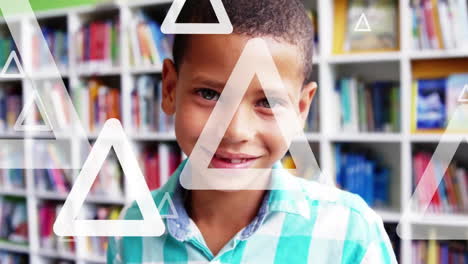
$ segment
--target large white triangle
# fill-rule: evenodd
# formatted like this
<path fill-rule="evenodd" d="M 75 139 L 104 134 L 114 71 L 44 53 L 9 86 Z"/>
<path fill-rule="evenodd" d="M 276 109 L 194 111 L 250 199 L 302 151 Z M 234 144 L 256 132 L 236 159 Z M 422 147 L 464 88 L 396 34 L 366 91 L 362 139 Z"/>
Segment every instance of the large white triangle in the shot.
<path fill-rule="evenodd" d="M 468 103 L 468 84 L 466 84 L 463 89 L 458 99 L 458 102 L 461 103 Z"/>
<path fill-rule="evenodd" d="M 21 78 L 25 76 L 24 73 L 23 67 L 22 67 L 20 62 L 16 53 L 17 52 L 13 50 L 10 54 L 1 72 L 0 73 L 0 78 Z M 13 61 L 16 65 L 19 73 L 8 73 L 8 69 L 9 69 L 12 63 Z"/>
<path fill-rule="evenodd" d="M 163 22 L 161 27 L 161 31 L 165 34 L 231 34 L 233 31 L 233 27 L 221 0 L 210 0 L 211 3 L 219 23 L 176 23 L 178 17 L 186 1 L 187 0 L 174 0 Z M 196 1 L 198 0 L 191 0 Z"/>
<path fill-rule="evenodd" d="M 372 31 L 367 18 L 365 14 L 363 13 L 362 13 L 358 21 L 355 26 L 354 31 L 359 32 L 368 32 Z"/>
<path fill-rule="evenodd" d="M 283 137 L 288 142 L 294 141 L 289 150 L 299 172 L 295 173 L 309 179 L 315 179 L 327 184 L 332 184 L 333 180 L 320 172 L 318 165 L 302 128 L 299 115 L 294 108 L 268 47 L 265 41 L 259 37 L 248 41 L 225 86 L 202 132 L 189 157 L 180 177 L 181 184 L 187 189 L 212 189 L 233 190 L 264 189 L 269 188 L 268 184 L 271 174 L 278 171 L 274 169 L 218 169 L 208 168 L 211 161 L 249 86 L 252 80 L 257 76 L 269 102 L 281 94 L 281 98 L 286 102 L 289 110 L 279 112 L 277 108 L 272 108 L 274 116 Z M 280 186 L 280 188 L 294 188 L 294 186 Z M 314 176 L 312 172 L 317 172 Z"/>
<path fill-rule="evenodd" d="M 21 131 L 42 132 L 49 132 L 53 130 L 53 128 L 48 117 L 44 104 L 38 93 L 36 89 L 33 89 L 33 94 L 28 100 L 28 101 L 23 108 L 14 126 L 14 131 Z M 33 109 L 35 102 L 41 116 L 45 123 L 46 124 L 40 125 L 31 125 L 26 123 L 27 114 L 31 113 Z"/>
<path fill-rule="evenodd" d="M 418 228 L 418 231 L 411 234 L 403 232 L 401 224 L 406 223 L 412 219 L 416 219 L 420 217 L 424 218 L 433 197 L 443 179 L 443 176 L 434 177 L 428 166 L 425 170 L 413 194 L 405 207 L 397 229 L 399 236 L 405 239 L 429 239 L 430 230 L 422 226 Z M 444 176 L 460 145 L 463 141 L 468 142 L 468 134 L 465 132 L 468 131 L 468 104 L 460 104 L 455 110 L 448 124 L 446 129 L 442 135 L 434 153 L 430 160 L 430 164 L 439 164 L 438 171 L 444 171 Z M 440 227 L 443 229 L 436 233 L 436 238 L 432 239 L 442 239 L 467 240 L 468 236 L 465 232 L 456 228 L 448 228 Z M 464 217 L 460 221 L 466 224 Z M 458 223 L 452 223 L 455 227 Z"/>
<path fill-rule="evenodd" d="M 89 155 L 81 171 L 54 224 L 54 232 L 59 236 L 159 236 L 164 233 L 165 227 L 140 168 L 137 160 L 130 143 L 126 136 L 119 119 L 111 119 L 106 122 Z M 77 220 L 80 210 L 91 187 L 112 146 L 114 148 L 117 158 L 121 164 L 124 173 L 124 177 L 132 177 L 131 180 L 127 178 L 128 189 L 133 194 L 142 216 L 144 220 Z"/>

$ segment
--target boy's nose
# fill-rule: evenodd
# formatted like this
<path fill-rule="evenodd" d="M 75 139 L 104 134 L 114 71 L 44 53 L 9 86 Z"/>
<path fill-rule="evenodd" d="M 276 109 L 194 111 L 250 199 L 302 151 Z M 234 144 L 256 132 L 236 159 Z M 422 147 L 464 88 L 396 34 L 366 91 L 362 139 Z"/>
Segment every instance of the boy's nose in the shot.
<path fill-rule="evenodd" d="M 223 138 L 226 143 L 238 143 L 245 142 L 250 140 L 254 137 L 255 131 L 254 132 L 255 127 L 254 120 L 250 116 L 250 111 L 241 105 L 234 115 L 233 118 L 228 127 Z"/>

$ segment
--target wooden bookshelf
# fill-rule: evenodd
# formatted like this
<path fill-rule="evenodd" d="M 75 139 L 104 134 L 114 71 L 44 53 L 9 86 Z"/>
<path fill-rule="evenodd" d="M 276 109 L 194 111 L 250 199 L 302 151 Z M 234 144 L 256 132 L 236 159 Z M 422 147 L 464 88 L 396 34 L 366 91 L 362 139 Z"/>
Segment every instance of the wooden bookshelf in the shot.
<path fill-rule="evenodd" d="M 398 1 L 399 19 L 399 51 L 392 51 L 337 55 L 333 53 L 334 39 L 334 27 L 335 1 L 325 0 L 308 0 L 308 6 L 316 7 L 318 12 L 320 48 L 314 59 L 314 75 L 319 85 L 318 102 L 332 102 L 335 80 L 348 73 L 361 74 L 376 78 L 400 80 L 401 120 L 401 130 L 396 133 L 342 133 L 336 125 L 337 111 L 333 104 L 320 103 L 320 112 L 328 115 L 320 119 L 320 132 L 306 133 L 323 171 L 334 172 L 334 146 L 337 142 L 369 146 L 383 152 L 389 144 L 398 152 L 384 156 L 398 172 L 393 175 L 391 180 L 392 202 L 390 208 L 375 208 L 386 223 L 396 223 L 400 220 L 402 208 L 412 195 L 412 148 L 415 143 L 437 143 L 441 135 L 432 133 L 412 133 L 410 123 L 412 80 L 419 77 L 420 69 L 440 66 L 441 61 L 447 61 L 449 65 L 456 61 L 464 65 L 468 59 L 468 51 L 435 50 L 427 51 L 413 51 L 411 41 L 410 9 L 407 1 Z M 120 84 L 119 88 L 122 92 L 122 119 L 124 128 L 129 128 L 131 115 L 128 97 L 133 86 L 132 80 L 136 75 L 149 74 L 161 74 L 161 66 L 142 67 L 130 65 L 130 42 L 126 33 L 122 32 L 120 40 L 120 65 L 107 68 L 80 69 L 74 60 L 75 50 L 69 44 L 69 66 L 61 70 L 62 77 L 67 78 L 72 89 L 80 80 L 91 76 L 104 77 L 118 77 Z M 171 0 L 145 0 L 143 1 L 125 1 L 116 5 L 110 4 L 105 7 L 85 6 L 67 9 L 40 12 L 36 15 L 40 21 L 53 18 L 66 21 L 68 33 L 72 36 L 87 19 L 111 12 L 119 16 L 122 30 L 130 27 L 130 21 L 138 9 L 165 9 Z M 29 254 L 31 263 L 43 263 L 43 259 L 64 259 L 80 264 L 106 262 L 103 257 L 86 254 L 84 238 L 76 238 L 77 250 L 75 254 L 65 254 L 41 250 L 39 242 L 39 226 L 37 217 L 29 217 L 29 246 L 21 246 L 0 242 L 0 250 Z M 26 169 L 26 190 L 12 190 L 0 189 L 0 195 L 26 197 L 29 216 L 37 216 L 39 203 L 47 199 L 61 203 L 66 199 L 66 195 L 52 192 L 42 192 L 35 190 L 33 169 Z M 417 224 L 434 225 L 457 225 L 461 222 L 467 222 L 465 215 L 445 215 L 432 217 L 423 221 L 417 217 L 411 217 L 401 224 L 404 234 L 411 234 L 412 227 Z M 174 133 L 136 133 L 128 129 L 127 134 L 135 145 L 151 143 L 175 143 Z M 15 21 L 15 26 L 21 28 L 22 38 L 20 49 L 26 51 L 24 58 L 27 58 L 31 48 L 27 40 L 31 38 L 31 17 L 18 17 Z M 412 257 L 412 246 L 410 240 L 402 240 L 400 244 L 400 263 L 410 264 Z M 113 205 L 123 205 L 127 199 L 110 199 L 90 196 L 86 203 L 101 203 Z M 71 134 L 71 160 L 76 164 L 82 163 L 80 147 Z M 46 72 L 32 72 L 29 60 L 23 60 L 24 68 L 33 78 L 47 79 L 52 76 Z M 27 81 L 19 77 L 13 80 L 0 80 L 0 82 L 11 81 L 22 82 L 24 99 L 31 91 Z M 1 133 L 0 138 L 21 138 L 21 134 Z M 41 134 L 32 137 L 54 139 L 53 135 Z M 97 133 L 89 133 L 88 138 L 94 141 L 97 137 Z M 5 21 L 0 20 L 0 28 L 5 25 Z M 457 135 L 452 135 L 453 141 L 457 140 Z M 163 170 L 169 170 L 162 162 Z M 446 73 L 450 73 L 453 69 L 447 69 Z M 34 154 L 30 148 L 28 155 Z M 344 1 L 340 0 L 338 4 L 342 5 Z"/>

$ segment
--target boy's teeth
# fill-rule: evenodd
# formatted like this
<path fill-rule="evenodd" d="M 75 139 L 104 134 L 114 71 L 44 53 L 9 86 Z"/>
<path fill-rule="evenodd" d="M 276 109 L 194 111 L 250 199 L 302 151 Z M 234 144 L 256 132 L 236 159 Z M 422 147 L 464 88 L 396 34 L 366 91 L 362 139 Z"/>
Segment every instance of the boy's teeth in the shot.
<path fill-rule="evenodd" d="M 240 163 L 244 160 L 240 159 L 233 159 L 229 161 L 231 161 L 231 163 Z"/>

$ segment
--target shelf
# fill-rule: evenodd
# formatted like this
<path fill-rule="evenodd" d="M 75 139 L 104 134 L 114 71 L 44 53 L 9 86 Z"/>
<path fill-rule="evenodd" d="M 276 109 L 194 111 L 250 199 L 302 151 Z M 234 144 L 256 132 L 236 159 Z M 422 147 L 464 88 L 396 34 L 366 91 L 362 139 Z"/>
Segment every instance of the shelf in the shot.
<path fill-rule="evenodd" d="M 104 76 L 109 76 L 120 75 L 121 71 L 120 67 L 107 67 L 91 66 L 89 67 L 85 66 L 81 66 L 77 71 L 78 76 L 83 77 Z"/>
<path fill-rule="evenodd" d="M 338 55 L 333 55 L 327 58 L 327 61 L 331 64 L 336 64 L 357 63 L 375 62 L 392 61 L 399 61 L 401 58 L 401 52 L 386 52 L 384 53 L 358 53 Z"/>
<path fill-rule="evenodd" d="M 89 194 L 84 201 L 88 203 L 99 204 L 125 205 L 125 200 L 124 198 L 116 197 L 105 197 L 107 196 Z M 48 200 L 60 201 L 64 201 L 68 198 L 68 193 L 62 193 L 50 191 L 40 191 L 36 193 L 36 195 L 39 199 Z"/>
<path fill-rule="evenodd" d="M 0 139 L 20 139 L 24 138 L 24 134 L 21 132 L 22 133 L 16 132 L 3 132 L 1 133 L 0 134 Z"/>
<path fill-rule="evenodd" d="M 4 250 L 13 252 L 26 254 L 29 253 L 29 248 L 27 245 L 17 244 L 12 242 L 0 241 L 0 250 Z"/>
<path fill-rule="evenodd" d="M 5 196 L 25 197 L 27 196 L 27 191 L 24 189 L 12 189 L 0 188 L 0 195 Z"/>
<path fill-rule="evenodd" d="M 426 50 L 422 51 L 416 51 L 410 52 L 410 59 L 414 60 L 423 59 L 436 59 L 453 58 L 468 57 L 468 50 Z"/>
<path fill-rule="evenodd" d="M 62 252 L 58 252 L 54 250 L 48 249 L 41 249 L 38 251 L 38 255 L 49 258 L 55 258 L 67 260 L 72 260 L 72 261 L 77 259 L 75 254 L 74 253 Z"/>
<path fill-rule="evenodd" d="M 176 141 L 176 138 L 175 133 L 131 133 L 130 136 L 132 139 L 142 141 Z"/>
<path fill-rule="evenodd" d="M 363 133 L 347 134 L 344 132 L 342 133 L 329 136 L 329 140 L 336 142 L 400 142 L 402 139 L 402 135 L 397 133 Z"/>
<path fill-rule="evenodd" d="M 128 6 L 131 7 L 135 7 L 133 8 L 140 7 L 150 6 L 159 5 L 168 4 L 174 1 L 170 0 L 135 0 L 137 1 L 128 2 Z"/>
<path fill-rule="evenodd" d="M 399 222 L 401 217 L 401 213 L 397 210 L 393 209 L 380 209 L 376 208 L 378 209 L 374 209 L 377 214 L 382 218 L 383 222 L 388 223 L 394 223 Z"/>
<path fill-rule="evenodd" d="M 52 191 L 38 191 L 37 190 L 36 195 L 39 199 L 47 200 L 64 201 L 65 201 L 68 195 L 67 193 L 60 193 Z"/>
<path fill-rule="evenodd" d="M 129 71 L 133 74 L 161 74 L 162 72 L 162 65 L 155 65 L 155 66 L 137 67 L 132 67 Z"/>
<path fill-rule="evenodd" d="M 416 142 L 441 142 L 441 141 L 443 134 L 436 133 L 430 134 L 424 134 L 420 133 L 422 134 L 412 134 L 410 137 L 411 141 Z M 467 138 L 468 138 L 468 134 L 445 134 L 444 137 L 444 142 L 460 142 L 460 139 Z"/>
<path fill-rule="evenodd" d="M 446 226 L 463 227 L 468 227 L 468 215 L 464 214 L 438 214 L 428 213 L 426 214 L 412 214 L 410 219 L 413 224 L 432 225 Z"/>
<path fill-rule="evenodd" d="M 38 72 L 33 73 L 29 76 L 33 79 L 40 80 L 54 79 L 61 78 L 68 78 L 69 76 L 69 71 L 65 70 L 60 70 L 59 72 L 59 76 L 58 76 L 54 74 L 56 70 L 52 70 L 54 73 L 49 72 L 47 71 L 41 70 Z"/>
<path fill-rule="evenodd" d="M 78 259 L 88 262 L 97 263 L 106 263 L 106 257 L 104 256 L 90 255 L 85 256 Z"/>

